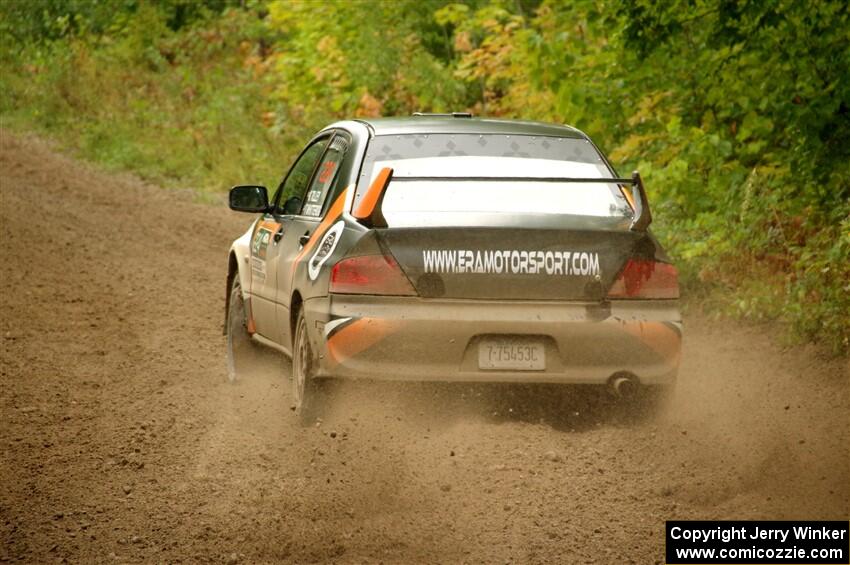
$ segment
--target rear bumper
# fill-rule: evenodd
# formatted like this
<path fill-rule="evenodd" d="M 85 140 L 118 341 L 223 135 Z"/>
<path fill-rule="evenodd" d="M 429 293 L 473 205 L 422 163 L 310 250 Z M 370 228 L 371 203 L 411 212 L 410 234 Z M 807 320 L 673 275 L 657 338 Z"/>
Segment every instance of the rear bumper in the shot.
<path fill-rule="evenodd" d="M 678 304 L 675 300 L 614 301 L 604 304 L 552 302 L 426 299 L 414 297 L 333 296 L 308 300 L 305 304 L 312 344 L 319 357 L 318 376 L 358 379 L 440 381 L 603 384 L 615 373 L 625 372 L 634 375 L 645 385 L 671 384 L 676 378 L 680 359 L 682 328 Z M 545 351 L 545 369 L 533 371 L 507 371 L 479 369 L 478 347 L 483 338 L 502 336 L 526 336 L 543 344 Z"/>

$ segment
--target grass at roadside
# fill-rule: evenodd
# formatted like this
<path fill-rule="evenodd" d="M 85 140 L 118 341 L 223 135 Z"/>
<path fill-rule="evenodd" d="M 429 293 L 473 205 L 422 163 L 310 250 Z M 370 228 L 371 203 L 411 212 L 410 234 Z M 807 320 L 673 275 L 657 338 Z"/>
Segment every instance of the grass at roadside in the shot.
<path fill-rule="evenodd" d="M 6 57 L 0 77 L 0 117 L 7 128 L 36 131 L 53 139 L 77 156 L 101 164 L 107 169 L 131 171 L 143 178 L 167 186 L 190 186 L 202 192 L 221 192 L 236 182 L 276 183 L 301 140 L 304 131 L 271 130 L 262 123 L 271 104 L 261 64 L 252 65 L 251 54 L 239 45 L 244 40 L 244 14 L 232 11 L 232 17 L 217 19 L 215 27 L 171 35 L 169 43 L 139 53 L 124 43 L 92 43 L 78 39 L 29 48 L 21 57 L 26 63 Z"/>

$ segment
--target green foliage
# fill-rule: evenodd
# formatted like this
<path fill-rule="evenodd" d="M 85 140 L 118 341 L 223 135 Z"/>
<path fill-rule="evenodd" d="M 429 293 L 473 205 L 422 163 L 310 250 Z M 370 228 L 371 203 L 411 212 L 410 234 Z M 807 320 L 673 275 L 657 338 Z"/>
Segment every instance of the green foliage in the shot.
<path fill-rule="evenodd" d="M 175 32 L 171 27 L 176 12 L 170 8 L 186 4 L 177 0 L 154 7 L 143 2 L 128 12 L 116 12 L 104 33 L 67 34 L 57 41 L 48 36 L 40 41 L 17 45 L 0 53 L 4 70 L 0 75 L 0 86 L 4 93 L 0 103 L 4 124 L 19 124 L 54 135 L 80 154 L 115 169 L 132 170 L 149 179 L 173 185 L 188 185 L 220 191 L 239 180 L 276 184 L 290 152 L 301 142 L 299 134 L 291 138 L 274 134 L 261 124 L 271 109 L 268 99 L 273 87 L 267 79 L 269 65 L 260 54 L 264 44 L 271 42 L 269 31 L 255 12 L 229 9 L 195 13 L 196 20 Z"/>
<path fill-rule="evenodd" d="M 515 0 L 356 2 L 317 2 L 293 0 L 115 0 L 43 0 L 38 3 L 0 2 L 0 112 L 4 123 L 46 131 L 92 159 L 162 181 L 217 190 L 244 180 L 274 184 L 306 137 L 327 122 L 351 116 L 402 115 L 415 111 L 471 110 L 479 114 L 571 123 L 589 133 L 620 169 L 639 168 L 647 180 L 656 218 L 655 230 L 679 264 L 687 289 L 720 311 L 755 319 L 785 321 L 803 338 L 822 341 L 838 352 L 850 351 L 850 40 L 850 7 L 843 1 L 646 0 Z"/>
<path fill-rule="evenodd" d="M 847 244 L 850 209 L 850 88 L 845 77 L 850 76 L 850 44 L 846 33 L 850 12 L 845 2 L 729 2 L 713 1 L 668 3 L 634 2 L 624 5 L 621 38 L 623 48 L 631 53 L 630 66 L 642 62 L 637 78 L 651 87 L 647 96 L 659 96 L 649 112 L 630 117 L 634 129 L 614 154 L 626 161 L 648 162 L 654 174 L 651 179 L 664 206 L 666 232 L 676 252 L 700 282 L 727 288 L 731 310 L 752 318 L 776 318 L 790 321 L 799 335 L 828 341 L 836 351 L 850 351 L 850 286 L 850 249 Z"/>
<path fill-rule="evenodd" d="M 464 103 L 464 86 L 451 80 L 450 69 L 425 47 L 444 52 L 448 46 L 441 46 L 438 37 L 440 29 L 433 20 L 433 12 L 442 3 L 438 1 L 407 0 L 392 2 L 358 3 L 322 3 L 273 0 L 269 5 L 269 27 L 280 34 L 273 60 L 277 73 L 278 87 L 275 97 L 282 107 L 281 123 L 315 129 L 334 119 L 355 116 L 408 114 L 416 110 L 445 110 Z"/>

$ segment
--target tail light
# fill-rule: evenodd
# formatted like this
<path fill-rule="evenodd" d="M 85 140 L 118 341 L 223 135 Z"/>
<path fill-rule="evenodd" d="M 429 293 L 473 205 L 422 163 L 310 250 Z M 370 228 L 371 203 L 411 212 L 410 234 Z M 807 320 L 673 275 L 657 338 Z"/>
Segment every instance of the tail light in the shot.
<path fill-rule="evenodd" d="M 635 259 L 629 259 L 622 271 L 608 292 L 608 298 L 664 299 L 679 298 L 678 277 L 677 269 L 672 265 L 651 260 Z"/>
<path fill-rule="evenodd" d="M 416 295 L 413 287 L 394 258 L 388 255 L 367 255 L 344 259 L 334 265 L 331 273 L 330 292 L 341 294 L 402 295 Z"/>

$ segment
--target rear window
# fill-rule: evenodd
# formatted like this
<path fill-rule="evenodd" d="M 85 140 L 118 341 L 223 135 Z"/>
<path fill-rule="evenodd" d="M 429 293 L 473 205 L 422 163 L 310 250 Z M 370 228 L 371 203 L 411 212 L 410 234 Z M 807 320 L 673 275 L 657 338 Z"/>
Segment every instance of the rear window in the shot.
<path fill-rule="evenodd" d="M 611 173 L 596 149 L 587 140 L 542 136 L 488 134 L 412 134 L 405 135 L 377 136 L 370 142 L 355 195 L 355 205 L 382 168 L 390 166 L 395 172 L 384 199 L 382 210 L 390 227 L 516 225 L 518 219 L 533 217 L 550 224 L 569 217 L 628 217 L 633 213 L 617 184 L 588 182 L 582 183 L 554 182 L 534 179 L 568 178 L 599 179 L 612 178 Z M 451 177 L 432 181 L 421 177 Z M 471 177 L 490 177 L 485 180 L 469 180 Z"/>

